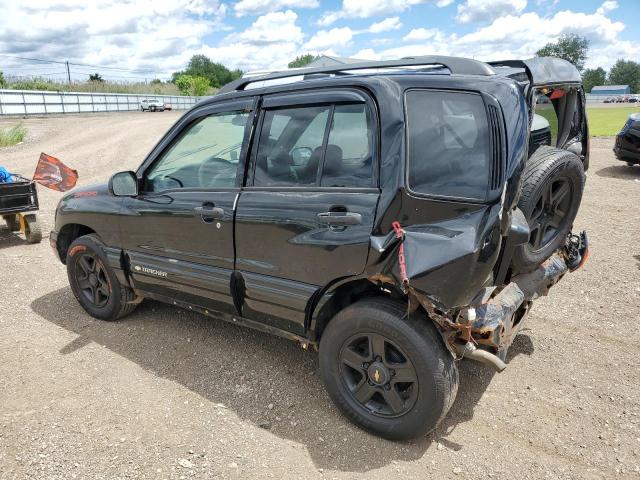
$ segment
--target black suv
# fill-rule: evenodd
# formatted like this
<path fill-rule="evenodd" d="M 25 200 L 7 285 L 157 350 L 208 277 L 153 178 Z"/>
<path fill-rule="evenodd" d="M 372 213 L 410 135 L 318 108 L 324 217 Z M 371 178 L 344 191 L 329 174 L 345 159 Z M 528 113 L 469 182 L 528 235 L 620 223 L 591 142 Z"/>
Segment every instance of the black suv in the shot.
<path fill-rule="evenodd" d="M 186 113 L 163 137 L 136 171 L 116 173 L 106 185 L 77 189 L 60 200 L 50 243 L 66 266 L 71 287 L 82 307 L 93 317 L 111 321 L 130 313 L 144 297 L 158 300 L 291 339 L 319 350 L 321 376 L 332 399 L 350 419 L 369 431 L 396 440 L 430 432 L 446 414 L 457 395 L 457 360 L 470 357 L 502 371 L 507 350 L 521 327 L 533 300 L 586 259 L 586 235 L 570 233 L 581 198 L 588 160 L 588 136 L 580 74 L 570 63 L 552 58 L 486 63 L 468 59 L 434 56 L 278 73 L 236 80 Z M 553 146 L 540 145 L 529 159 L 530 126 L 535 111 L 554 116 Z"/>

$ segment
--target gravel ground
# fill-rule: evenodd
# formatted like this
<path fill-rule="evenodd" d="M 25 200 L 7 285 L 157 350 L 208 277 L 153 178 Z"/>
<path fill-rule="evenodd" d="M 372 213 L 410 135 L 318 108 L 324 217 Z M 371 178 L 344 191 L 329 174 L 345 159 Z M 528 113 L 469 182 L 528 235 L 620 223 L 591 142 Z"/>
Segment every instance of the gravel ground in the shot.
<path fill-rule="evenodd" d="M 155 302 L 144 302 L 132 316 L 111 324 L 92 319 L 79 307 L 68 287 L 65 268 L 55 260 L 47 242 L 28 246 L 22 238 L 0 227 L 0 479 L 139 478 L 541 478 L 557 479 L 640 478 L 640 361 L 638 356 L 640 307 L 640 214 L 640 167 L 629 168 L 613 158 L 611 137 L 592 140 L 592 156 L 586 192 L 575 228 L 589 230 L 592 257 L 584 269 L 567 277 L 535 306 L 525 328 L 510 351 L 509 367 L 500 375 L 472 362 L 461 362 L 461 385 L 455 405 L 435 434 L 410 442 L 392 443 L 367 434 L 348 423 L 333 406 L 319 381 L 316 355 L 288 341 L 219 322 Z M 24 120 L 30 134 L 24 144 L 0 150 L 0 164 L 30 176 L 41 150 L 54 155 L 79 171 L 81 184 L 106 180 L 111 172 L 136 166 L 165 130 L 179 117 L 179 112 L 117 114 Z M 50 230 L 59 193 L 40 187 L 41 217 L 45 232 Z"/>

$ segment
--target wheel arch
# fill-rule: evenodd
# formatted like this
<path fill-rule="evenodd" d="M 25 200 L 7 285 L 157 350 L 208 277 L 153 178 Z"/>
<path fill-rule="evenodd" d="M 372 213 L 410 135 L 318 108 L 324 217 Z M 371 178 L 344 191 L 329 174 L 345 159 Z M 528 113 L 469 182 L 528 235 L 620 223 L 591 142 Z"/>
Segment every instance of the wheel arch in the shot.
<path fill-rule="evenodd" d="M 82 236 L 90 234 L 96 234 L 95 230 L 86 225 L 78 223 L 70 223 L 63 226 L 58 233 L 56 244 L 57 252 L 58 250 L 59 257 L 63 264 L 66 264 L 67 251 L 72 242 Z"/>
<path fill-rule="evenodd" d="M 388 297 L 392 299 L 405 298 L 400 292 L 375 283 L 364 277 L 344 279 L 328 286 L 312 298 L 310 302 L 311 306 L 308 321 L 309 338 L 313 342 L 319 341 L 325 328 L 338 312 L 364 298 L 379 297 Z"/>

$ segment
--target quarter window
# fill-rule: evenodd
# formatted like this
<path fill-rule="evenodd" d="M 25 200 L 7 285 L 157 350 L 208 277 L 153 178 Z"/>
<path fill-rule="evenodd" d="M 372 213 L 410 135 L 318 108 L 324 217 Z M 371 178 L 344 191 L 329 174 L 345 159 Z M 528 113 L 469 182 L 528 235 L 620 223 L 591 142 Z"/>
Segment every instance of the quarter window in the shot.
<path fill-rule="evenodd" d="M 412 191 L 425 194 L 481 200 L 485 200 L 488 190 L 489 172 L 491 163 L 489 131 L 485 106 L 480 95 L 468 93 L 415 90 L 406 93 L 406 106 L 408 119 L 408 142 L 409 186 Z"/>
<path fill-rule="evenodd" d="M 148 191 L 159 191 L 178 188 L 231 188 L 235 186 L 237 169 L 247 121 L 250 114 L 242 112 L 229 112 L 210 115 L 190 126 L 186 130 L 161 157 L 151 169 L 146 178 L 146 187 Z"/>

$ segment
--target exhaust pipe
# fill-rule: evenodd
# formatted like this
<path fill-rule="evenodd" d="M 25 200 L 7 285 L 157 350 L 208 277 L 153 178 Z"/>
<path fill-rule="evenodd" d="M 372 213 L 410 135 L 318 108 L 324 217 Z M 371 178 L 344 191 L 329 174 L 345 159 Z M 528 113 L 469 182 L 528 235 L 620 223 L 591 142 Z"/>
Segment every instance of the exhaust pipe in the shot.
<path fill-rule="evenodd" d="M 499 357 L 484 350 L 477 349 L 473 343 L 469 342 L 465 344 L 453 344 L 457 354 L 463 358 L 467 358 L 482 363 L 495 369 L 496 372 L 501 372 L 506 369 L 506 365 Z"/>

